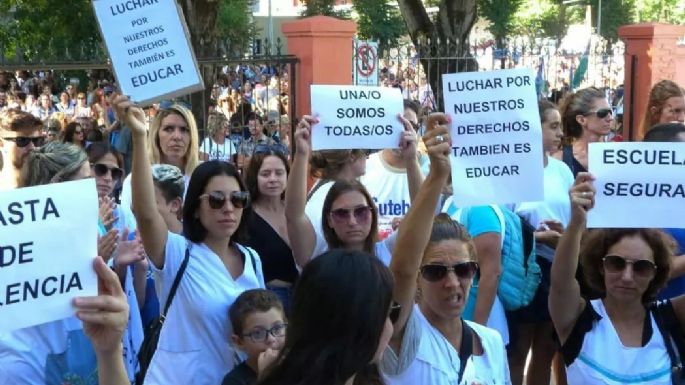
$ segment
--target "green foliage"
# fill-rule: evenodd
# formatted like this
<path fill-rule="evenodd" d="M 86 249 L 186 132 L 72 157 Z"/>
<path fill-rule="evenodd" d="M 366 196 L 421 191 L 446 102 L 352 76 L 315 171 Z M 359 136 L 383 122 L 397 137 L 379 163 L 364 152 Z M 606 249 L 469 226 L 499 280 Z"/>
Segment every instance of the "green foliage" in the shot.
<path fill-rule="evenodd" d="M 514 16 L 524 1 L 525 0 L 478 0 L 477 4 L 479 16 L 486 19 L 490 22 L 488 29 L 495 39 L 499 46 L 503 44 L 507 37 L 511 34 L 514 24 Z"/>
<path fill-rule="evenodd" d="M 618 40 L 618 28 L 621 26 L 631 24 L 635 22 L 636 13 L 635 0 L 601 0 L 601 24 L 599 34 L 610 42 L 614 42 Z M 596 27 L 598 0 L 593 0 L 590 4 L 592 6 L 593 24 Z"/>
<path fill-rule="evenodd" d="M 567 6 L 558 0 L 525 0 L 518 11 L 514 16 L 512 33 L 516 35 L 526 36 L 530 38 L 553 38 L 559 41 L 565 36 L 569 25 L 576 23 L 581 23 L 584 15 L 582 6 Z"/>
<path fill-rule="evenodd" d="M 358 16 L 357 24 L 358 28 L 357 33 L 360 38 L 365 39 L 370 39 L 379 42 L 379 50 L 381 54 L 389 47 L 396 45 L 401 37 L 407 34 L 406 26 L 397 8 L 390 5 L 388 0 L 354 0 L 353 9 L 357 12 Z"/>
<path fill-rule="evenodd" d="M 252 10 L 255 0 L 221 0 L 218 13 L 217 22 L 217 33 L 221 41 L 227 42 L 226 51 L 233 54 L 239 55 L 247 51 L 256 33 L 256 28 L 254 20 L 252 16 Z"/>
<path fill-rule="evenodd" d="M 335 10 L 335 0 L 305 0 L 305 7 L 301 15 L 303 17 L 307 17 L 321 15 L 334 17 L 342 19 L 349 19 L 350 17 L 349 12 L 341 10 Z"/>
<path fill-rule="evenodd" d="M 635 2 L 636 10 L 636 20 L 639 22 L 656 22 L 676 24 L 685 24 L 685 2 L 681 0 L 638 0 Z"/>

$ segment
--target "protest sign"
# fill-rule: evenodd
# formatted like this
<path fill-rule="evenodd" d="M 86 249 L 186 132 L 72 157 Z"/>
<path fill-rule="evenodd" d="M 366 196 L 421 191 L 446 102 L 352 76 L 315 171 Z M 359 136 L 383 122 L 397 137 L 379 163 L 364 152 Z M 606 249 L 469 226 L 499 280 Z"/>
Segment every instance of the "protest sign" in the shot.
<path fill-rule="evenodd" d="M 319 119 L 319 123 L 312 127 L 312 142 L 313 150 L 341 149 L 375 149 L 398 148 L 401 135 L 404 127 L 396 115 L 403 113 L 403 100 L 400 90 L 396 88 L 378 87 L 322 85 L 311 85 L 311 104 L 312 114 Z"/>
<path fill-rule="evenodd" d="M 685 193 L 685 143 L 626 142 L 624 143 L 590 143 L 588 155 L 589 170 L 595 178 L 596 198 L 594 207 L 588 214 L 588 227 L 645 228 L 685 228 Z"/>
<path fill-rule="evenodd" d="M 97 277 L 92 265 L 97 252 L 98 202 L 94 179 L 82 180 L 13 190 L 0 193 L 0 334 L 18 329 L 66 318 L 75 314 L 71 301 L 73 297 L 97 295 Z"/>
<path fill-rule="evenodd" d="M 451 159 L 454 200 L 462 207 L 477 205 L 540 201 L 544 199 L 543 175 L 544 171 L 541 127 L 537 104 L 537 98 L 533 71 L 529 69 L 513 69 L 484 72 L 470 72 L 442 75 L 444 111 L 452 117 L 451 127 L 452 147 Z"/>
<path fill-rule="evenodd" d="M 175 0 L 94 0 L 93 4 L 103 38 L 111 59 L 116 77 L 123 94 L 130 96 L 132 100 L 141 104 L 148 104 L 157 100 L 183 95 L 203 89 L 203 82 L 198 70 L 192 48 L 189 43 L 189 35 L 180 9 Z"/>

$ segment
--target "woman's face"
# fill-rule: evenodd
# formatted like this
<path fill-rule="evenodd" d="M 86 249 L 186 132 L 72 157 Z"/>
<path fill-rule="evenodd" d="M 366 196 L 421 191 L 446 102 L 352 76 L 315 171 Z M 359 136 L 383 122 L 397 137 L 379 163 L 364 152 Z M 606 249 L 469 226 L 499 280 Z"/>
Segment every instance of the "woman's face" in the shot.
<path fill-rule="evenodd" d="M 83 143 L 84 139 L 84 129 L 80 125 L 75 127 L 73 137 L 73 142 L 76 143 Z"/>
<path fill-rule="evenodd" d="M 349 191 L 342 194 L 335 199 L 331 207 L 331 211 L 327 216 L 328 223 L 342 243 L 348 245 L 354 245 L 363 244 L 370 233 L 371 229 L 373 212 L 371 207 L 362 193 L 358 191 Z"/>
<path fill-rule="evenodd" d="M 659 117 L 658 124 L 677 122 L 684 124 L 685 122 L 685 97 L 681 96 L 675 96 L 667 99 L 663 106 L 661 113 Z"/>
<path fill-rule="evenodd" d="M 217 191 L 223 193 L 227 199 L 223 206 L 219 209 L 215 209 L 210 206 L 207 198 L 200 198 L 200 204 L 196 211 L 196 216 L 207 231 L 209 236 L 216 239 L 229 238 L 235 233 L 240 223 L 243 211 L 243 209 L 235 207 L 229 198 L 233 192 L 237 192 L 241 191 L 239 184 L 235 177 L 223 175 L 218 175 L 211 178 L 205 187 L 203 194 L 208 194 Z"/>
<path fill-rule="evenodd" d="M 109 196 L 121 177 L 115 178 L 113 174 L 118 174 L 122 172 L 115 156 L 110 153 L 108 153 L 91 165 L 91 169 L 92 173 L 95 177 L 98 194 L 99 197 L 104 197 Z M 103 171 L 105 166 L 107 169 L 103 175 L 98 175 L 101 168 Z"/>
<path fill-rule="evenodd" d="M 606 258 L 603 267 L 604 284 L 606 289 L 607 296 L 622 302 L 641 300 L 643 295 L 646 291 L 655 275 L 655 271 L 640 274 L 636 272 L 635 265 L 629 262 L 626 264 L 624 269 L 620 270 L 611 267 Z M 640 236 L 626 236 L 607 250 L 607 256 L 620 256 L 626 260 L 634 262 L 641 260 L 646 260 L 654 263 L 654 254 L 648 243 L 643 240 Z"/>
<path fill-rule="evenodd" d="M 286 168 L 282 161 L 278 156 L 270 155 L 265 157 L 259 170 L 257 179 L 258 185 L 258 189 L 261 195 L 268 197 L 280 198 L 285 190 L 287 181 L 287 175 Z"/>
<path fill-rule="evenodd" d="M 603 98 L 598 98 L 593 101 L 591 109 L 586 114 L 584 117 L 585 124 L 583 124 L 584 128 L 594 135 L 599 136 L 603 136 L 609 134 L 611 130 L 611 125 L 613 118 L 613 114 L 611 113 L 602 118 L 597 116 L 597 111 L 608 109 L 610 109 L 608 102 Z"/>
<path fill-rule="evenodd" d="M 182 163 L 182 159 L 186 154 L 189 148 L 191 138 L 188 126 L 184 118 L 177 114 L 170 114 L 163 119 L 158 134 L 160 151 L 163 157 L 163 162 L 177 165 Z"/>
<path fill-rule="evenodd" d="M 79 95 L 78 94 L 77 99 L 79 106 L 83 107 L 86 106 L 86 96 L 84 95 Z"/>
<path fill-rule="evenodd" d="M 421 293 L 419 300 L 420 307 L 429 320 L 434 319 L 455 319 L 461 316 L 467 301 L 473 278 L 464 279 L 457 276 L 454 271 L 449 271 L 445 277 L 435 282 L 427 280 L 419 274 L 418 283 Z M 459 263 L 472 261 L 466 243 L 455 239 L 449 239 L 428 245 L 424 254 L 423 265 L 432 264 L 448 266 L 453 266 Z"/>
<path fill-rule="evenodd" d="M 545 110 L 542 124 L 543 142 L 543 147 L 545 152 L 552 152 L 557 151 L 563 137 L 563 132 L 561 124 L 561 117 L 558 110 L 552 108 Z"/>
<path fill-rule="evenodd" d="M 65 92 L 64 92 L 60 94 L 60 99 L 61 103 L 66 104 L 69 102 L 69 95 Z"/>

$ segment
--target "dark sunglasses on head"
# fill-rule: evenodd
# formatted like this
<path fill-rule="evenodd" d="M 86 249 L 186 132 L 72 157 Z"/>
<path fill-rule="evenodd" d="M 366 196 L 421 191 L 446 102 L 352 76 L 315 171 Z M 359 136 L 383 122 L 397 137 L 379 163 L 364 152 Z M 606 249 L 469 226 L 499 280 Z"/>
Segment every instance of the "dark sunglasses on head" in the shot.
<path fill-rule="evenodd" d="M 227 198 L 226 194 L 220 191 L 213 191 L 206 194 L 201 195 L 199 199 L 207 198 L 209 206 L 213 209 L 219 209 L 223 208 L 226 203 L 227 199 L 230 201 L 234 208 L 241 209 L 246 207 L 249 203 L 249 193 L 245 191 L 235 191 L 230 193 L 230 197 Z"/>
<path fill-rule="evenodd" d="M 393 301 L 391 305 L 388 317 L 393 325 L 394 324 L 396 323 L 399 317 L 401 312 L 401 308 L 402 308 L 400 304 L 394 301 Z"/>
<path fill-rule="evenodd" d="M 470 279 L 474 277 L 478 271 L 478 263 L 471 261 L 466 262 L 461 262 L 451 266 L 448 266 L 440 264 L 429 264 L 423 265 L 420 269 L 421 276 L 428 281 L 433 282 L 439 281 L 445 278 L 449 271 L 453 271 L 459 279 Z"/>
<path fill-rule="evenodd" d="M 603 108 L 595 111 L 591 111 L 584 114 L 586 116 L 595 115 L 599 118 L 602 119 L 606 117 L 611 114 L 613 117 L 613 113 L 612 109 L 608 108 Z"/>
<path fill-rule="evenodd" d="M 367 223 L 369 220 L 371 215 L 372 209 L 370 206 L 360 206 L 353 208 L 349 209 L 341 208 L 330 211 L 331 218 L 336 222 L 341 223 L 348 222 L 352 215 L 357 223 Z"/>
<path fill-rule="evenodd" d="M 171 109 L 175 105 L 179 105 L 186 108 L 190 110 L 191 106 L 187 103 L 183 101 L 182 101 L 163 100 L 159 102 L 159 109 L 162 110 L 166 111 Z"/>
<path fill-rule="evenodd" d="M 606 271 L 616 273 L 624 271 L 629 263 L 632 265 L 633 273 L 638 276 L 647 277 L 654 273 L 657 270 L 657 266 L 652 262 L 648 260 L 629 260 L 621 256 L 615 255 L 608 255 L 603 258 L 603 264 Z"/>
<path fill-rule="evenodd" d="M 5 140 L 11 141 L 15 143 L 17 147 L 22 148 L 28 146 L 30 142 L 36 147 L 41 147 L 45 142 L 45 136 L 39 136 L 37 137 L 3 137 L 4 141 Z"/>
<path fill-rule="evenodd" d="M 92 169 L 97 177 L 101 177 L 105 176 L 109 171 L 113 180 L 117 181 L 121 180 L 123 174 L 123 170 L 117 167 L 110 167 L 104 164 L 94 163 L 96 164 L 91 164 Z"/>
<path fill-rule="evenodd" d="M 280 143 L 276 143 L 271 145 L 265 144 L 258 144 L 255 146 L 254 153 L 257 154 L 263 154 L 276 153 L 282 155 L 287 156 L 288 152 L 288 148 L 284 145 Z"/>

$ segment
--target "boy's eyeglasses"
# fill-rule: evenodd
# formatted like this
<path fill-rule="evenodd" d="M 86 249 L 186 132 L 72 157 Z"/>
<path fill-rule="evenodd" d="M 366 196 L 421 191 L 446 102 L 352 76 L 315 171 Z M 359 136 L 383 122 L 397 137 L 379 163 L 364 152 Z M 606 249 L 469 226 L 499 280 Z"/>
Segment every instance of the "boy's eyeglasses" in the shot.
<path fill-rule="evenodd" d="M 595 115 L 599 118 L 602 119 L 606 117 L 611 114 L 613 117 L 613 113 L 612 109 L 608 108 L 603 108 L 595 111 L 591 111 L 584 114 L 584 116 L 588 116 Z"/>
<path fill-rule="evenodd" d="M 97 177 L 101 177 L 105 176 L 108 172 L 111 173 L 111 176 L 114 181 L 120 181 L 123 175 L 123 170 L 117 167 L 110 167 L 104 164 L 94 163 L 96 164 L 91 164 L 91 167 Z"/>
<path fill-rule="evenodd" d="M 331 217 L 335 222 L 340 223 L 345 223 L 350 221 L 352 215 L 357 223 L 364 224 L 368 222 L 370 218 L 372 210 L 371 206 L 360 206 L 353 208 L 349 209 L 341 208 L 333 210 L 330 213 Z"/>
<path fill-rule="evenodd" d="M 254 153 L 257 154 L 261 154 L 276 153 L 284 156 L 288 156 L 288 148 L 284 145 L 280 143 L 276 143 L 271 145 L 265 144 L 258 144 L 255 146 Z"/>
<path fill-rule="evenodd" d="M 478 270 L 478 263 L 471 261 L 466 262 L 462 262 L 449 266 L 438 264 L 429 264 L 423 265 L 420 269 L 421 276 L 428 281 L 433 282 L 437 282 L 445 278 L 449 271 L 453 271 L 458 278 L 463 279 L 470 279 L 474 277 Z"/>
<path fill-rule="evenodd" d="M 242 337 L 249 337 L 253 342 L 258 343 L 262 343 L 267 341 L 269 335 L 273 336 L 274 338 L 283 337 L 285 336 L 287 325 L 286 323 L 274 325 L 271 329 L 257 329 L 249 333 L 243 334 Z"/>
<path fill-rule="evenodd" d="M 632 265 L 633 272 L 636 276 L 645 277 L 649 277 L 657 270 L 657 266 L 652 262 L 648 260 L 629 260 L 621 256 L 615 255 L 608 255 L 603 258 L 603 265 L 606 271 L 613 273 L 619 273 L 624 271 L 629 264 Z"/>
<path fill-rule="evenodd" d="M 34 147 L 39 147 L 43 146 L 45 142 L 45 136 L 31 137 L 21 137 L 3 137 L 3 140 L 11 141 L 15 143 L 17 147 L 21 148 L 25 147 L 29 145 L 29 143 L 33 143 Z"/>
<path fill-rule="evenodd" d="M 237 191 L 231 192 L 228 198 L 225 193 L 220 191 L 212 191 L 211 193 L 204 194 L 199 197 L 201 199 L 207 199 L 209 206 L 213 209 L 222 209 L 229 199 L 234 208 L 239 209 L 245 208 L 249 203 L 249 193 L 246 191 Z"/>

